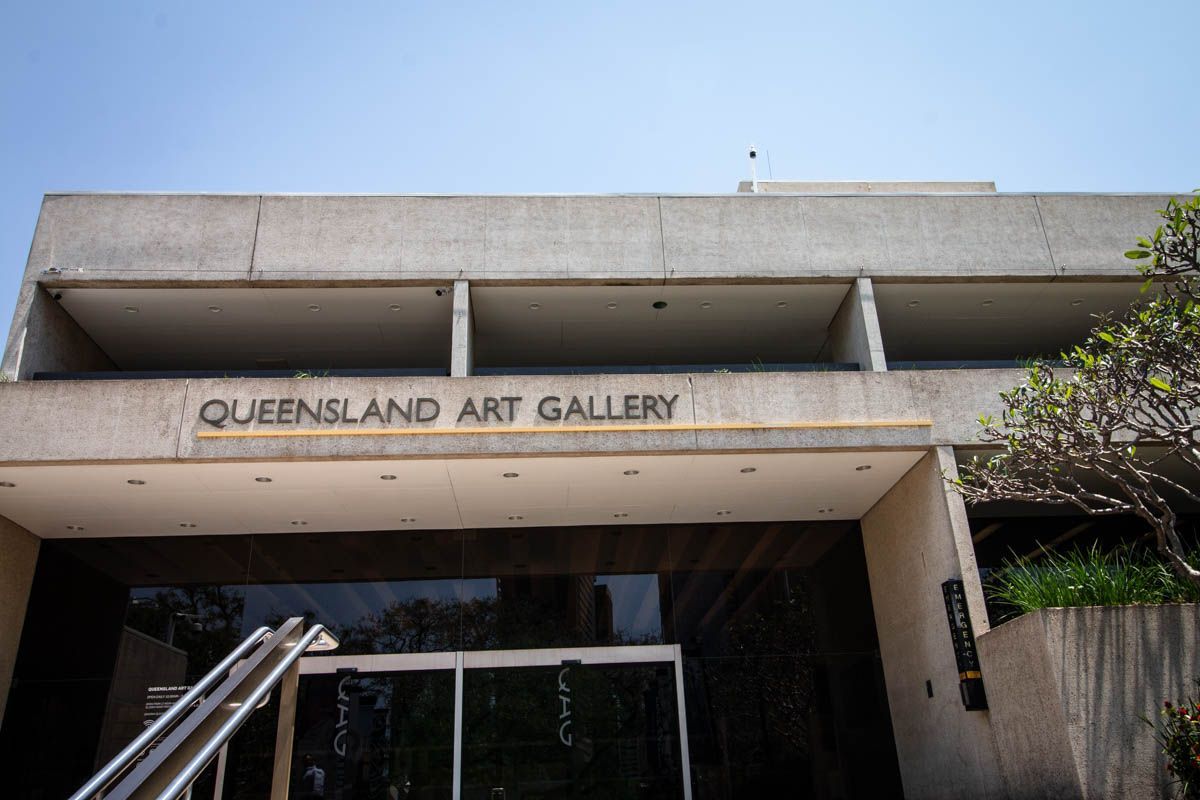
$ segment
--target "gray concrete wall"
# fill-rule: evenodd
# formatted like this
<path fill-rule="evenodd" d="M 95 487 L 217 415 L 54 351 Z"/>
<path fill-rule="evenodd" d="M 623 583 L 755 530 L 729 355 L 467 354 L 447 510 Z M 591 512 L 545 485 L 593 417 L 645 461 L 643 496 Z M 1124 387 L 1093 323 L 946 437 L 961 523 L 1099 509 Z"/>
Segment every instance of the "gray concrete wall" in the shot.
<path fill-rule="evenodd" d="M 660 375 L 364 378 L 63 381 L 0 383 L 0 449 L 0 463 L 167 461 L 177 459 L 398 457 L 432 455 L 509 455 L 515 453 L 566 453 L 740 451 L 822 448 L 845 449 L 913 448 L 974 442 L 980 413 L 999 413 L 998 393 L 1021 379 L 1020 370 L 966 370 L 933 372 L 825 373 L 775 373 Z M 535 416 L 536 400 L 543 396 L 679 394 L 674 422 L 715 426 L 709 430 L 595 434 L 399 437 L 327 437 L 283 439 L 197 439 L 196 433 L 209 428 L 198 420 L 200 406 L 209 399 L 241 400 L 243 410 L 250 399 L 292 397 L 318 398 L 435 397 L 444 409 L 436 426 L 452 428 L 465 397 L 524 396 L 516 419 L 493 427 L 549 425 Z M 839 422 L 839 426 L 742 430 L 720 426 L 741 423 L 811 423 Z M 881 421 L 932 423 L 880 428 Z"/>
<path fill-rule="evenodd" d="M 40 543 L 40 539 L 4 517 L 0 517 L 0 720 L 2 722 L 10 688 L 28 600 L 33 580 Z"/>
<path fill-rule="evenodd" d="M 886 359 L 871 280 L 867 278 L 858 278 L 852 285 L 828 328 L 828 337 L 822 349 L 822 356 L 835 363 L 857 363 L 862 371 L 886 371 Z"/>
<path fill-rule="evenodd" d="M 1136 236 L 1152 229 L 1168 195 L 1032 195 L 981 193 L 960 195 L 470 196 L 46 195 L 38 223 L 25 277 L 68 283 L 127 281 L 277 282 L 318 280 L 633 281 L 698 278 L 737 279 L 1038 277 L 1131 275 L 1123 254 Z"/>
<path fill-rule="evenodd" d="M 1164 698 L 1177 702 L 1196 694 L 1194 680 L 1200 676 L 1200 605 L 1151 607 L 1105 607 L 1046 609 L 1023 616 L 978 636 L 978 644 L 1000 756 L 1012 798 L 1164 798 L 1174 796 L 1168 784 L 1165 761 L 1141 717 L 1156 719 Z"/>
<path fill-rule="evenodd" d="M 960 697 L 958 671 L 945 612 L 941 582 L 960 577 L 966 585 L 968 605 L 976 634 L 988 627 L 964 504 L 943 480 L 943 472 L 955 472 L 953 453 L 948 447 L 935 448 L 907 474 L 862 518 L 863 538 L 890 709 L 906 798 L 913 799 L 1004 798 L 1005 786 L 987 712 L 965 711 Z M 933 698 L 927 697 L 926 680 L 932 682 Z"/>
<path fill-rule="evenodd" d="M 6 365 L 5 373 L 18 380 L 27 380 L 38 372 L 102 371 L 116 369 L 115 365 L 108 356 L 45 289 L 36 285 L 28 301 L 24 329 L 18 333 L 18 339 L 14 344 L 14 362 L 9 373 Z"/>

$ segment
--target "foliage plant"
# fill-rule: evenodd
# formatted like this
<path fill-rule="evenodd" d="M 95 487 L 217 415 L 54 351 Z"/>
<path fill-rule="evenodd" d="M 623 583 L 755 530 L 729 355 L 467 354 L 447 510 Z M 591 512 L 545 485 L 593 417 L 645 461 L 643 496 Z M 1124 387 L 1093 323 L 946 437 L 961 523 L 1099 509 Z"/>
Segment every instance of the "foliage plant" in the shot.
<path fill-rule="evenodd" d="M 1159 553 L 1180 578 L 1200 588 L 1200 570 L 1186 559 L 1174 508 L 1181 499 L 1200 503 L 1200 400 L 1200 311 L 1196 261 L 1200 208 L 1199 196 L 1185 203 L 1172 202 L 1160 213 L 1164 221 L 1151 238 L 1138 240 L 1142 249 L 1126 252 L 1127 257 L 1151 259 L 1141 269 L 1149 284 L 1171 278 L 1175 286 L 1117 317 L 1102 317 L 1085 341 L 1063 355 L 1062 366 L 1039 360 L 1031 366 L 1022 385 L 1001 394 L 1002 418 L 981 417 L 981 441 L 1000 450 L 995 456 L 976 457 L 949 481 L 968 503 L 1003 500 L 1072 505 L 1092 515 L 1134 514 L 1150 526 Z"/>
<path fill-rule="evenodd" d="M 1043 551 L 1036 557 L 1007 560 L 1000 569 L 992 573 L 985 588 L 991 600 L 1022 614 L 1044 608 L 1088 606 L 1135 605 L 1200 602 L 1200 588 L 1180 577 L 1161 560 L 1144 549 L 1125 546 L 1106 551 L 1094 544 L 1086 549 L 1077 548 L 1063 553 Z"/>
<path fill-rule="evenodd" d="M 1176 705 L 1169 700 L 1164 701 L 1157 724 L 1149 720 L 1145 720 L 1155 731 L 1155 737 L 1167 759 L 1165 768 L 1173 780 L 1177 797 L 1183 800 L 1200 800 L 1200 703 L 1193 696 Z"/>

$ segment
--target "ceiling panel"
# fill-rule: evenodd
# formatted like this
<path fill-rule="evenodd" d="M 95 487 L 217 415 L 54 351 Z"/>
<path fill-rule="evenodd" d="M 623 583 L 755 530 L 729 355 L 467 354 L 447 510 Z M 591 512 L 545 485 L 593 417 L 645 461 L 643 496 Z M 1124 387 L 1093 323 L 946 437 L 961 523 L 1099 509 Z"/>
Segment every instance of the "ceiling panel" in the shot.
<path fill-rule="evenodd" d="M 921 451 L 754 454 L 375 461 L 1 467 L 0 480 L 15 486 L 0 489 L 0 513 L 42 537 L 121 536 L 472 528 L 727 521 L 857 519 L 921 457 Z"/>
<path fill-rule="evenodd" d="M 60 290 L 62 306 L 120 368 L 127 370 L 152 369 L 256 369 L 260 359 L 287 359 L 289 367 L 384 367 L 427 366 L 449 360 L 452 293 L 437 294 L 434 287 L 330 287 L 245 289 L 194 288 L 122 289 L 67 288 Z"/>
<path fill-rule="evenodd" d="M 924 360 L 1011 360 L 1043 355 L 1053 357 L 1070 344 L 1080 341 L 1093 326 L 1096 314 L 1123 310 L 1140 297 L 1140 283 L 1079 283 L 1055 282 L 1032 284 L 1025 283 L 877 284 L 873 288 L 887 359 L 897 361 Z"/>

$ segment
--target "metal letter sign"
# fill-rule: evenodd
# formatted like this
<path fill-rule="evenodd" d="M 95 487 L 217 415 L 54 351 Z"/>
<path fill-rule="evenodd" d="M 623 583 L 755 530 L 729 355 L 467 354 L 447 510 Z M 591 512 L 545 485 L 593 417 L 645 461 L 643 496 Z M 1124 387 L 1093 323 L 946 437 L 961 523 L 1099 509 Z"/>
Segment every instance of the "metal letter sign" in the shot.
<path fill-rule="evenodd" d="M 966 602 L 964 584 L 958 579 L 944 581 L 942 587 L 948 621 L 953 643 L 960 681 L 960 691 L 963 703 L 967 711 L 988 709 L 968 607 Z"/>

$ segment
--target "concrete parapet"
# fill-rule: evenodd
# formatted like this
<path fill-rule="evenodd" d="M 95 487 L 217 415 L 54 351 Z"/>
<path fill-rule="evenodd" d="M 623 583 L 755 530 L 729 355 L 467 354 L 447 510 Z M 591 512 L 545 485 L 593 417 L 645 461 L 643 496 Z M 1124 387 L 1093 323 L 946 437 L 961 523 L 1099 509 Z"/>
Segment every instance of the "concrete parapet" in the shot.
<path fill-rule="evenodd" d="M 1195 679 L 1200 676 L 1200 605 L 1062 608 L 1037 610 L 979 635 L 977 639 L 994 731 L 1010 796 L 1015 800 L 1049 797 L 1094 800 L 1161 798 L 1173 797 L 1163 755 L 1142 718 L 1156 719 L 1165 698 L 1176 702 L 1196 694 Z"/>
<path fill-rule="evenodd" d="M 25 279 L 65 284 L 138 282 L 158 284 L 335 281 L 625 282 L 849 279 L 863 276 L 891 279 L 1044 279 L 1132 274 L 1121 257 L 1136 236 L 1152 229 L 1168 195 L 1041 195 L 982 193 L 970 194 L 859 194 L 663 196 L 364 196 L 53 194 L 44 199 Z"/>
<path fill-rule="evenodd" d="M 957 370 L 932 372 L 745 373 L 741 374 L 350 378 L 33 381 L 0 384 L 0 429 L 10 432 L 0 443 L 0 463 L 159 461 L 225 459 L 422 457 L 427 456 L 496 456 L 529 453 L 593 453 L 915 448 L 975 444 L 978 414 L 998 412 L 998 392 L 1015 384 L 1023 373 L 1018 370 Z M 355 410 L 328 424 L 289 416 L 286 422 L 254 422 L 238 428 L 279 431 L 321 427 L 320 435 L 309 438 L 202 438 L 197 434 L 219 430 L 199 420 L 201 407 L 209 400 L 240 401 L 239 416 L 245 416 L 253 399 L 350 399 Z M 357 419 L 372 398 L 423 398 L 435 400 L 441 412 L 430 428 L 489 427 L 497 431 L 469 435 L 392 436 L 332 435 L 336 430 L 375 426 L 375 419 Z M 559 396 L 565 414 L 571 397 L 596 398 L 595 419 L 576 414 L 563 421 L 547 420 L 536 413 L 541 397 Z M 620 407 L 626 396 L 677 397 L 670 415 L 626 419 Z M 548 436 L 527 428 L 630 425 L 686 424 L 694 428 L 563 432 Z M 504 419 L 485 413 L 482 404 L 487 397 L 498 399 Z M 481 419 L 463 413 L 466 399 L 473 398 Z M 612 414 L 600 409 L 607 397 L 615 398 Z M 509 420 L 507 398 L 519 397 Z M 769 427 L 748 429 L 753 422 Z"/>

